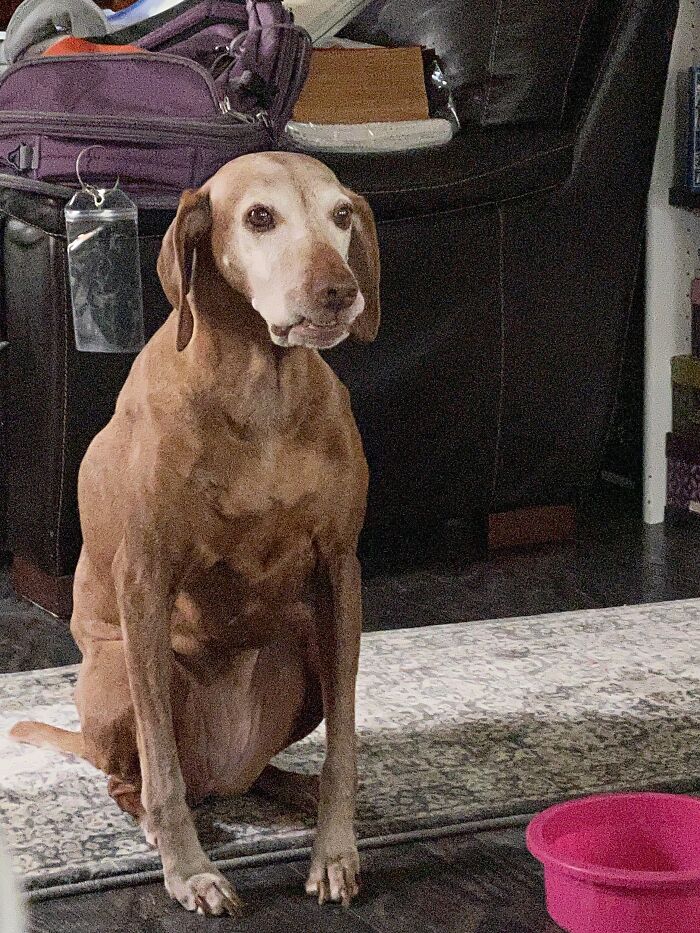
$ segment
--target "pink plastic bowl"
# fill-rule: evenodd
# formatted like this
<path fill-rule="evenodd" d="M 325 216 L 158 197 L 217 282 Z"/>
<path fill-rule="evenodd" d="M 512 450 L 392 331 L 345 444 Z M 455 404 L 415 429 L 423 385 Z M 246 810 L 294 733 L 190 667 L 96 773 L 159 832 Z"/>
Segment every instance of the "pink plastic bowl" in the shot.
<path fill-rule="evenodd" d="M 530 851 L 544 866 L 547 909 L 553 920 L 570 933 L 700 933 L 700 800 L 684 795 L 649 793 L 632 793 L 588 797 L 549 808 L 533 819 L 527 830 L 527 844 Z"/>

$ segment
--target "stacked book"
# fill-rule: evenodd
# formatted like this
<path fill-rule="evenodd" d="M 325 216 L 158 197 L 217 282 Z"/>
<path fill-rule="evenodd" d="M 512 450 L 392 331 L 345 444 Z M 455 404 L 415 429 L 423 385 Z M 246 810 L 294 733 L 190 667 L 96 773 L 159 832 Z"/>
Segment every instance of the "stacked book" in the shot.
<path fill-rule="evenodd" d="M 667 435 L 666 449 L 667 463 L 667 505 L 666 514 L 668 519 L 686 518 L 693 515 L 700 515 L 700 273 L 697 273 L 691 287 L 692 329 L 691 354 L 674 357 L 672 361 L 672 382 L 673 386 L 672 405 L 672 432 Z"/>
<path fill-rule="evenodd" d="M 389 48 L 365 45 L 344 40 L 332 40 L 330 47 L 314 47 L 308 77 L 294 108 L 293 118 L 286 127 L 287 134 L 300 148 L 321 151 L 370 152 L 392 151 L 443 144 L 451 139 L 455 128 L 447 118 L 431 118 L 426 82 L 426 61 L 421 47 Z"/>

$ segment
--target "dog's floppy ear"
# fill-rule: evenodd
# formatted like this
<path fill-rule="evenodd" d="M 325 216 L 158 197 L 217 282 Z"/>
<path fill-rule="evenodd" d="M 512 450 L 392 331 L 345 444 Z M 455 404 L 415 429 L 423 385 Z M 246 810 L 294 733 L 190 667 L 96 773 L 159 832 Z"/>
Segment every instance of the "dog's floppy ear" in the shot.
<path fill-rule="evenodd" d="M 372 211 L 366 200 L 361 196 L 348 192 L 353 205 L 352 231 L 348 259 L 348 263 L 354 274 L 361 292 L 365 300 L 364 310 L 351 325 L 349 332 L 353 337 L 364 342 L 369 342 L 375 339 L 378 331 L 380 318 L 380 300 L 379 289 L 380 273 L 379 250 L 376 228 Z"/>
<path fill-rule="evenodd" d="M 188 296 L 191 289 L 196 247 L 201 238 L 211 230 L 211 209 L 208 194 L 200 191 L 186 190 L 182 195 L 176 215 L 164 237 L 157 264 L 157 270 L 165 294 L 178 315 L 177 350 L 183 351 L 192 338 L 194 328 L 194 318 L 192 304 Z"/>

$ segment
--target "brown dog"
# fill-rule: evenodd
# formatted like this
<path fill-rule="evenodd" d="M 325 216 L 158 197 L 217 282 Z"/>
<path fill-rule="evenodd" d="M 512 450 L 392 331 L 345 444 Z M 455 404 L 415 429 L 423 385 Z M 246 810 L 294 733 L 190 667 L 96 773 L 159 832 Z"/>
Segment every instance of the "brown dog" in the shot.
<path fill-rule="evenodd" d="M 174 312 L 136 359 L 109 424 L 92 442 L 80 469 L 79 497 L 84 543 L 75 579 L 72 631 L 83 654 L 76 694 L 82 732 L 74 734 L 36 723 L 17 724 L 14 738 L 79 753 L 110 776 L 109 791 L 122 808 L 137 817 L 162 856 L 166 889 L 186 908 L 212 914 L 235 913 L 241 905 L 232 887 L 203 854 L 187 803 L 209 795 L 239 794 L 256 787 L 291 803 L 318 799 L 318 824 L 306 891 L 325 900 L 348 902 L 356 893 L 359 865 L 353 827 L 356 776 L 354 696 L 361 628 L 360 571 L 355 551 L 365 512 L 368 474 L 347 391 L 317 352 L 350 336 L 372 341 L 379 324 L 378 249 L 373 217 L 365 201 L 341 186 L 330 169 L 302 155 L 266 154 L 241 157 L 223 168 L 197 192 L 186 192 L 164 241 L 157 269 Z M 314 729 L 325 714 L 328 749 L 320 780 L 287 774 L 268 765 L 273 756 Z"/>

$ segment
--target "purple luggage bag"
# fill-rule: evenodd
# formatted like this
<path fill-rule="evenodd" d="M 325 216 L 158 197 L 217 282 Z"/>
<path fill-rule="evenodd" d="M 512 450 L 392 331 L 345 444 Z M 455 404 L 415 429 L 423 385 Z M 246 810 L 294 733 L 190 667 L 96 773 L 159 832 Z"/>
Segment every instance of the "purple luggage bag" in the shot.
<path fill-rule="evenodd" d="M 89 54 L 27 58 L 10 67 L 0 82 L 0 156 L 5 172 L 27 179 L 66 185 L 76 185 L 76 159 L 85 148 L 95 145 L 80 161 L 81 176 L 94 184 L 111 185 L 118 177 L 123 187 L 134 194 L 179 194 L 183 189 L 198 187 L 222 165 L 241 154 L 275 148 L 307 75 L 311 44 L 308 34 L 294 24 L 279 0 L 188 0 L 164 14 L 108 37 L 114 44 L 135 44 L 147 50 L 141 53 Z"/>

